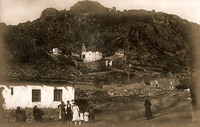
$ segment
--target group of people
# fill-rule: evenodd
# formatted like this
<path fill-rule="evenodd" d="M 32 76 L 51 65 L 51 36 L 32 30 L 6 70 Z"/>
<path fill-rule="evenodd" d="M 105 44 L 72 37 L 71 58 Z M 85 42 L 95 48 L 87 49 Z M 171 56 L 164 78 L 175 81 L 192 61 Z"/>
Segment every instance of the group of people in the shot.
<path fill-rule="evenodd" d="M 26 111 L 20 108 L 20 106 L 18 106 L 15 112 L 16 123 L 17 122 L 26 122 L 26 117 L 27 119 L 26 115 Z M 44 116 L 44 112 L 40 109 L 36 106 L 38 105 L 35 105 L 33 109 L 33 114 L 35 122 L 36 121 L 43 121 L 42 116 L 43 114 Z"/>
<path fill-rule="evenodd" d="M 67 101 L 66 105 L 62 100 L 61 103 L 58 107 L 60 109 L 59 112 L 59 120 L 62 122 L 67 122 L 69 124 L 73 124 L 73 121 L 75 125 L 79 124 L 80 125 L 82 121 L 87 122 L 94 122 L 95 120 L 94 112 L 95 113 L 93 106 L 89 106 L 89 108 L 84 112 L 82 112 L 79 108 L 79 106 L 74 103 L 70 104 L 70 101 Z M 16 116 L 16 122 L 26 122 L 26 114 L 25 110 L 23 110 L 19 107 L 18 106 L 15 112 Z M 43 121 L 42 117 L 44 114 L 44 113 L 41 109 L 40 110 L 36 104 L 33 109 L 33 116 L 35 121 L 41 122 Z"/>
<path fill-rule="evenodd" d="M 81 124 L 82 121 L 87 122 L 93 122 L 95 121 L 94 112 L 95 114 L 93 106 L 89 106 L 89 108 L 84 112 L 80 110 L 78 105 L 75 104 L 77 103 L 74 103 L 70 104 L 70 100 L 69 102 L 68 100 L 66 106 L 65 104 L 62 100 L 60 105 L 58 105 L 58 108 L 60 108 L 59 117 L 60 121 L 64 122 L 65 121 L 70 124 L 72 124 L 73 121 L 75 125 L 80 124 Z"/>
<path fill-rule="evenodd" d="M 59 120 L 63 122 L 65 122 L 65 120 L 68 124 L 72 124 L 73 121 L 75 125 L 80 124 L 81 124 L 81 121 L 88 122 L 94 122 L 95 120 L 94 112 L 95 113 L 93 106 L 89 106 L 89 107 L 85 112 L 81 111 L 80 112 L 79 106 L 74 103 L 70 104 L 70 101 L 67 101 L 66 105 L 62 100 L 60 105 L 58 105 L 58 108 L 60 108 L 59 113 Z M 26 122 L 26 114 L 25 110 L 23 110 L 19 107 L 18 106 L 15 112 L 16 116 L 16 121 L 19 122 Z M 38 105 L 35 105 L 33 109 L 33 114 L 35 122 L 36 121 L 43 121 L 42 118 L 42 117 L 44 114 L 45 113 L 36 106 Z M 153 118 L 151 110 L 151 105 L 152 105 L 148 98 L 145 101 L 144 105 L 145 107 L 145 117 L 147 117 L 147 121 L 148 120 Z"/>

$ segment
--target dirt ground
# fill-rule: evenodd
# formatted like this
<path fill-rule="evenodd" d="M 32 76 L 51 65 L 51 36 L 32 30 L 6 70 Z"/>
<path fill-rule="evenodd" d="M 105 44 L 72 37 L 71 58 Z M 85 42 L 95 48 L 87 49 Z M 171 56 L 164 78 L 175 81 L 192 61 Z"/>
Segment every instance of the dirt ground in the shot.
<path fill-rule="evenodd" d="M 188 92 L 174 91 L 169 91 L 169 94 L 167 94 L 155 97 L 150 97 L 150 100 L 152 104 L 152 111 L 154 118 L 150 120 L 146 120 L 144 116 L 144 98 L 128 97 L 118 97 L 112 98 L 111 103 L 108 105 L 100 109 L 96 108 L 96 115 L 95 113 L 96 122 L 94 123 L 83 123 L 79 126 L 88 127 L 104 127 L 102 126 L 111 127 L 134 127 L 132 126 L 141 127 L 196 127 L 197 125 L 192 124 L 191 110 L 190 101 L 190 93 Z M 56 122 L 29 123 L 11 123 L 5 122 L 0 125 L 0 127 L 57 127 L 76 126 L 74 125 L 67 125 L 66 123 Z"/>

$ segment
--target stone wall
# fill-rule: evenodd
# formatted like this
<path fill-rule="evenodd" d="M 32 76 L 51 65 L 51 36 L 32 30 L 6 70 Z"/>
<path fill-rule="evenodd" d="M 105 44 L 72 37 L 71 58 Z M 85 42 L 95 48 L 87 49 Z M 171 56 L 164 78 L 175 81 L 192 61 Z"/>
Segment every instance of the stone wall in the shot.
<path fill-rule="evenodd" d="M 89 72 L 94 72 L 107 71 L 108 69 L 106 67 L 106 62 L 104 61 L 95 61 L 93 62 L 85 62 L 84 64 L 87 68 Z"/>
<path fill-rule="evenodd" d="M 77 93 L 75 98 L 78 99 L 95 99 L 108 98 L 120 96 L 122 97 L 129 96 L 141 97 L 152 96 L 158 96 L 163 94 L 167 94 L 168 93 L 167 89 L 165 89 L 161 87 L 158 88 L 149 86 L 146 86 L 142 87 L 133 88 L 125 89 L 117 89 L 101 90 L 86 90 L 78 91 L 82 94 L 79 94 Z"/>
<path fill-rule="evenodd" d="M 43 111 L 45 115 L 43 115 L 43 121 L 58 121 L 59 119 L 59 109 L 57 108 L 58 109 L 48 108 L 42 108 L 41 110 Z M 4 109 L 5 121 L 12 122 L 16 122 L 15 111 L 17 109 Z M 24 108 L 21 110 L 25 110 L 26 114 L 26 122 L 33 123 L 37 121 L 34 121 L 33 112 L 33 108 Z"/>

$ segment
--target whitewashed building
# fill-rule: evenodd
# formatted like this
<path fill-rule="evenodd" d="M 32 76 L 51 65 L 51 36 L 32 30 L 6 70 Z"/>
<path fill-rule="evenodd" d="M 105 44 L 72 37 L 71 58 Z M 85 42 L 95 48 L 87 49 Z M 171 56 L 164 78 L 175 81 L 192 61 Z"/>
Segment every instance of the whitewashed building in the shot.
<path fill-rule="evenodd" d="M 14 109 L 18 106 L 22 107 L 23 108 L 27 107 L 28 108 L 32 108 L 36 105 L 41 108 L 57 108 L 57 107 L 61 102 L 62 101 L 67 102 L 67 100 L 74 100 L 75 89 L 73 87 L 69 86 L 54 84 L 55 85 L 44 83 L 44 85 L 41 84 L 43 83 L 33 83 L 29 82 L 23 83 L 16 82 L 18 83 L 10 83 L 12 84 L 5 83 L 1 83 L 0 86 L 4 88 L 2 92 L 2 94 L 4 98 L 4 108 L 7 109 Z"/>
<path fill-rule="evenodd" d="M 124 49 L 119 49 L 114 53 L 117 55 L 122 55 L 123 56 L 125 52 L 124 53 Z"/>
<path fill-rule="evenodd" d="M 53 48 L 53 54 L 58 54 L 58 48 Z"/>
<path fill-rule="evenodd" d="M 56 55 L 63 54 L 63 53 L 62 49 L 57 48 L 53 48 L 50 52 L 50 54 Z"/>
<path fill-rule="evenodd" d="M 85 62 L 92 62 L 98 60 L 100 60 L 102 57 L 102 53 L 101 53 L 97 51 L 96 52 L 88 51 L 87 53 L 85 45 L 83 42 L 82 46 L 82 50 L 81 57 L 84 61 Z"/>
<path fill-rule="evenodd" d="M 106 67 L 112 67 L 112 61 L 110 60 L 106 60 Z"/>
<path fill-rule="evenodd" d="M 83 52 L 81 53 L 81 57 L 84 61 L 85 62 L 92 62 L 98 60 L 100 60 L 102 57 L 102 53 L 98 52 L 99 51 L 95 52 L 90 51 L 88 52 Z"/>

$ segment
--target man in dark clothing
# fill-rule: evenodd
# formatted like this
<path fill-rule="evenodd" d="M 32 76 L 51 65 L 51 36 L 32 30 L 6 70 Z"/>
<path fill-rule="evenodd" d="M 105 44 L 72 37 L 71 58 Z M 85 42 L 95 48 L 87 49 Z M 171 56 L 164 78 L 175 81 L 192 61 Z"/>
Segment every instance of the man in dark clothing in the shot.
<path fill-rule="evenodd" d="M 95 122 L 95 116 L 94 115 L 95 111 L 93 107 L 94 106 L 90 106 L 89 111 L 89 121 L 91 122 Z"/>
<path fill-rule="evenodd" d="M 42 121 L 42 117 L 43 113 L 40 109 L 39 110 L 36 104 L 33 109 L 33 115 L 35 120 L 38 121 Z"/>
<path fill-rule="evenodd" d="M 71 101 L 67 101 L 66 108 L 66 113 L 65 117 L 66 121 L 70 123 L 71 125 L 72 117 L 72 111 L 71 107 L 72 109 L 70 102 Z"/>
<path fill-rule="evenodd" d="M 64 122 L 65 120 L 65 106 L 66 106 L 64 102 L 62 100 L 60 105 L 58 105 L 58 108 L 60 108 L 60 112 L 59 117 L 60 121 Z"/>
<path fill-rule="evenodd" d="M 144 104 L 145 108 L 145 117 L 147 117 L 147 120 L 152 119 L 151 105 L 152 105 L 148 98 L 147 98 Z"/>

